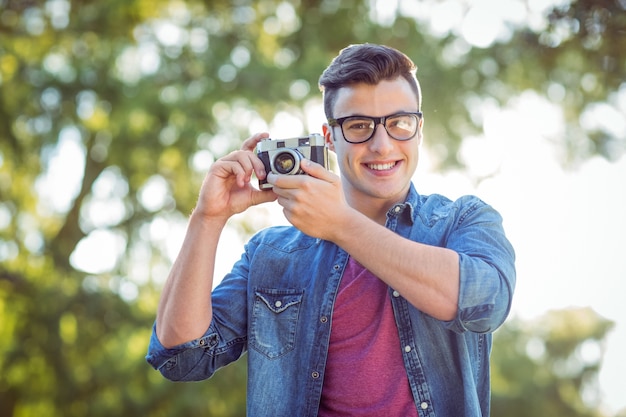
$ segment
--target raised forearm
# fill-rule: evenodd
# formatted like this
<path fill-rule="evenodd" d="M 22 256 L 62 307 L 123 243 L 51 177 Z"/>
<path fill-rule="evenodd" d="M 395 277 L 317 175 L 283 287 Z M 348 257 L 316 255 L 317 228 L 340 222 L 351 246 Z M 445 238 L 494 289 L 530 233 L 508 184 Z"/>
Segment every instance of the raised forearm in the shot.
<path fill-rule="evenodd" d="M 161 343 L 166 347 L 171 347 L 194 339 L 202 336 L 208 327 L 212 319 L 210 294 L 212 289 L 217 245 L 222 230 L 225 224 L 223 220 L 208 220 L 192 214 L 187 232 L 179 254 L 171 270 L 163 289 L 158 309 L 156 324 L 157 335 Z"/>

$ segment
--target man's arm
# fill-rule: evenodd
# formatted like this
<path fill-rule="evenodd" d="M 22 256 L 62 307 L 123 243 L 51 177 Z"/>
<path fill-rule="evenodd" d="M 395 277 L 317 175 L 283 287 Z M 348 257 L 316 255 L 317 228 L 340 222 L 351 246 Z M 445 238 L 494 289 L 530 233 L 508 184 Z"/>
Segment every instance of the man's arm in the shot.
<path fill-rule="evenodd" d="M 459 255 L 451 249 L 432 246 L 412 241 L 395 233 L 347 205 L 341 208 L 331 203 L 333 214 L 324 219 L 314 219 L 308 216 L 302 216 L 308 220 L 297 224 L 306 233 L 335 243 L 347 252 L 358 262 L 392 288 L 397 291 L 410 303 L 420 310 L 438 319 L 447 321 L 456 318 L 459 295 L 460 278 L 459 265 Z"/>
<path fill-rule="evenodd" d="M 464 197 L 455 203 L 459 209 L 456 225 L 445 237 L 447 248 L 423 244 L 407 239 L 376 223 L 359 213 L 355 213 L 348 217 L 340 217 L 342 226 L 338 227 L 332 238 L 362 264 L 393 288 L 418 309 L 438 319 L 451 322 L 449 329 L 456 331 L 490 332 L 498 328 L 506 318 L 510 309 L 516 280 L 514 250 L 504 234 L 500 215 L 488 205 L 473 197 Z"/>
<path fill-rule="evenodd" d="M 218 219 L 204 218 L 198 213 L 193 213 L 190 219 L 186 235 L 183 244 L 162 291 L 157 313 L 156 326 L 157 337 L 164 347 L 169 348 L 197 338 L 202 336 L 208 327 L 212 319 L 210 294 L 212 289 L 217 244 L 225 222 Z"/>
<path fill-rule="evenodd" d="M 261 191 L 251 186 L 252 172 L 260 178 L 265 178 L 264 165 L 253 152 L 256 145 L 261 139 L 266 138 L 268 134 L 257 134 L 246 140 L 242 146 L 242 150 L 234 152 L 215 162 L 207 173 L 200 191 L 198 203 L 190 218 L 186 235 L 181 249 L 164 286 L 157 311 L 156 328 L 157 337 L 163 346 L 167 348 L 195 339 L 203 335 L 209 326 L 212 319 L 210 294 L 212 290 L 216 251 L 221 233 L 229 218 L 233 215 L 244 211 L 251 206 L 275 200 L 277 196 L 271 191 Z"/>
<path fill-rule="evenodd" d="M 427 245 L 409 240 L 378 224 L 356 210 L 348 215 L 342 216 L 340 220 L 342 227 L 338 227 L 331 238 L 334 243 L 341 247 L 362 265 L 399 293 L 410 303 L 420 310 L 440 320 L 448 321 L 456 318 L 459 294 L 460 279 L 458 254 L 450 249 Z"/>

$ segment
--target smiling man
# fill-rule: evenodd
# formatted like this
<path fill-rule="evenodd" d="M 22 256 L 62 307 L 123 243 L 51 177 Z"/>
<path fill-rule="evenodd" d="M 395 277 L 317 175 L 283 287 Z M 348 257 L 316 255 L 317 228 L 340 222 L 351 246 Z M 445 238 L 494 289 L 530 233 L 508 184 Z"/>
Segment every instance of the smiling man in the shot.
<path fill-rule="evenodd" d="M 182 248 L 163 290 L 147 360 L 171 380 L 201 380 L 248 352 L 248 414 L 252 416 L 489 416 L 491 334 L 507 319 L 515 284 L 514 252 L 503 231 L 500 214 L 476 197 L 468 196 L 452 201 L 440 195 L 420 196 L 411 181 L 418 162 L 424 119 L 421 107 L 421 92 L 413 62 L 399 51 L 382 45 L 364 44 L 345 47 L 319 78 L 328 122 L 322 127 L 326 144 L 337 155 L 340 177 L 307 159 L 300 164 L 306 175 L 269 174 L 253 149 L 268 134 L 257 134 L 246 140 L 241 149 L 215 162 L 208 172 Z M 254 205 L 277 200 L 292 226 L 267 228 L 250 239 L 241 258 L 211 294 L 216 246 L 228 218 Z M 263 192 L 250 185 L 253 172 L 273 187 Z"/>

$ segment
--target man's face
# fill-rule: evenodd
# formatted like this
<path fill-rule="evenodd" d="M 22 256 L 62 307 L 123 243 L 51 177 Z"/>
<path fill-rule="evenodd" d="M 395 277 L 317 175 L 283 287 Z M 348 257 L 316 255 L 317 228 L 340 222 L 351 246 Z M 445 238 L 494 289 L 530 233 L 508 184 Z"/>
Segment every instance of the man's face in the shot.
<path fill-rule="evenodd" d="M 416 169 L 422 137 L 422 125 L 421 118 L 417 133 L 413 139 L 401 141 L 391 138 L 381 124 L 377 125 L 373 137 L 364 143 L 354 144 L 345 141 L 340 126 L 324 126 L 325 139 L 330 149 L 335 152 L 342 175 L 343 186 L 348 200 L 353 205 L 381 204 L 390 206 L 404 200 L 409 189 L 411 178 Z M 343 117 L 359 115 L 364 116 L 380 117 L 403 112 L 415 112 L 419 110 L 417 98 L 407 81 L 402 76 L 392 81 L 383 81 L 376 85 L 358 84 L 340 89 L 337 93 L 333 116 L 336 119 Z"/>

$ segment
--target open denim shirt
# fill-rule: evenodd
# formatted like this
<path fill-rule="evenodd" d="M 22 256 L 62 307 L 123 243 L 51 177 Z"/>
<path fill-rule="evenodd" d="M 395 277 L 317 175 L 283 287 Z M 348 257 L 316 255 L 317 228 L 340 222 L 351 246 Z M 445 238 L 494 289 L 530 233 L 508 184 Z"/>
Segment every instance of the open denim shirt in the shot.
<path fill-rule="evenodd" d="M 202 380 L 211 377 L 216 370 L 236 360 L 247 351 L 248 371 L 247 408 L 249 416 L 316 416 L 322 391 L 335 297 L 349 255 L 333 243 L 308 236 L 293 227 L 271 227 L 258 233 L 248 242 L 243 256 L 212 293 L 213 320 L 203 337 L 169 349 L 162 347 L 153 328 L 147 360 L 167 378 L 176 381 Z M 488 416 L 490 403 L 490 372 L 489 359 L 492 341 L 491 333 L 503 323 L 509 312 L 515 285 L 514 250 L 503 232 L 501 216 L 491 207 L 472 195 L 453 201 L 439 195 L 419 196 L 412 185 L 406 202 L 392 207 L 387 214 L 386 227 L 411 240 L 454 250 L 460 255 L 460 291 L 457 317 L 453 320 L 444 322 L 427 315 L 415 308 L 393 289 L 389 289 L 401 344 L 398 348 L 402 354 L 414 400 L 420 416 L 435 417 Z"/>

